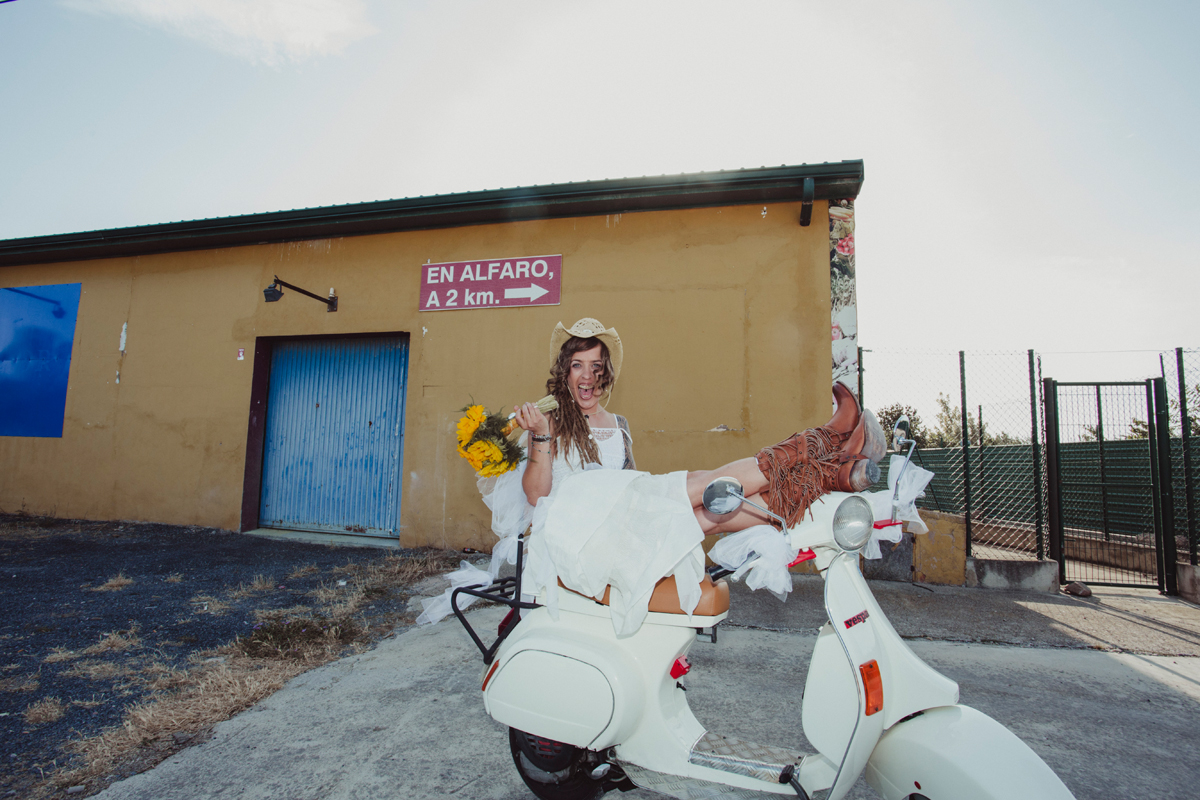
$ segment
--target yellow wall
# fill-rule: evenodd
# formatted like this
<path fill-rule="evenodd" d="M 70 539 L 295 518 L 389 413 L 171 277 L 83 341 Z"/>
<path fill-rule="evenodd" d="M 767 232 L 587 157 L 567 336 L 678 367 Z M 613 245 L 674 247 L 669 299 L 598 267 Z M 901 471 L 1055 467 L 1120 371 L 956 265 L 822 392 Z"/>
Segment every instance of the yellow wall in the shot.
<path fill-rule="evenodd" d="M 966 557 L 966 527 L 962 516 L 943 513 L 922 509 L 919 514 L 929 529 L 928 533 L 914 536 L 914 580 L 921 583 L 963 585 L 965 581 Z"/>
<path fill-rule="evenodd" d="M 541 396 L 547 375 L 549 334 L 555 323 L 590 315 L 619 330 L 625 345 L 625 364 L 609 409 L 629 417 L 639 469 L 658 471 L 715 467 L 827 418 L 830 407 L 830 301 L 826 205 L 816 204 L 811 226 L 801 228 L 797 204 L 698 209 L 523 222 L 0 269 L 3 287 L 82 282 L 62 439 L 0 437 L 0 509 L 66 517 L 147 520 L 235 529 L 239 526 L 255 337 L 404 331 L 410 337 L 401 544 L 489 548 L 494 539 L 470 469 L 454 452 L 454 423 L 470 397 L 492 409 Z M 563 253 L 561 306 L 417 313 L 422 263 Z M 261 292 L 274 275 L 319 294 L 337 288 L 338 312 L 293 292 L 268 305 Z M 120 330 L 128 323 L 126 353 L 119 352 Z"/>

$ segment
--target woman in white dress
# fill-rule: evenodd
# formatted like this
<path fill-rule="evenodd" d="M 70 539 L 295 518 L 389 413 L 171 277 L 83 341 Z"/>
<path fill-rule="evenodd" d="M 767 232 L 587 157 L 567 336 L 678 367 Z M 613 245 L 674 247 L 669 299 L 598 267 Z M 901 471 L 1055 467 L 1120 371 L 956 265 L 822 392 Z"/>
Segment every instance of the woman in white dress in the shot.
<path fill-rule="evenodd" d="M 704 554 L 700 545 L 705 535 L 736 531 L 771 522 L 771 518 L 747 504 L 730 514 L 715 516 L 702 507 L 703 488 L 715 477 L 728 476 L 740 479 L 747 497 L 794 524 L 815 498 L 852 480 L 869 458 L 879 459 L 884 449 L 881 432 L 866 448 L 853 437 L 861 417 L 852 395 L 842 387 L 838 412 L 826 426 L 801 432 L 775 446 L 713 470 L 655 475 L 636 471 L 628 422 L 601 406 L 601 400 L 610 396 L 623 362 L 623 348 L 617 331 L 587 317 L 566 328 L 560 321 L 551 338 L 551 375 L 546 387 L 560 405 L 547 416 L 530 403 L 515 408 L 516 421 L 528 434 L 528 459 L 520 482 L 526 500 L 533 507 L 526 586 L 547 592 L 553 608 L 558 580 L 575 590 L 597 597 L 610 585 L 615 626 L 628 633 L 640 625 L 655 581 L 674 574 L 684 609 L 694 606 L 703 572 Z"/>
<path fill-rule="evenodd" d="M 530 506 L 551 494 L 568 475 L 597 468 L 636 470 L 628 421 L 600 405 L 612 392 L 623 362 L 623 348 L 618 332 L 591 318 L 583 318 L 567 329 L 560 321 L 551 336 L 551 376 L 545 388 L 559 403 L 558 409 L 546 416 L 532 402 L 514 408 L 517 423 L 529 433 L 528 461 L 521 483 Z M 712 470 L 688 472 L 685 485 L 693 515 L 705 535 L 737 531 L 772 519 L 748 504 L 728 515 L 714 516 L 702 504 L 703 489 L 717 476 L 737 477 L 749 499 L 759 506 L 767 506 L 793 524 L 815 496 L 838 487 L 845 491 L 862 491 L 874 481 L 864 482 L 867 458 L 882 456 L 882 441 L 875 442 L 878 453 L 868 452 L 866 457 L 852 457 L 800 479 L 798 466 L 839 450 L 849 439 L 861 418 L 852 394 L 839 383 L 833 388 L 840 409 L 826 426 L 795 435 L 753 457 L 740 459 Z M 768 491 L 773 480 L 778 486 L 774 493 Z"/>

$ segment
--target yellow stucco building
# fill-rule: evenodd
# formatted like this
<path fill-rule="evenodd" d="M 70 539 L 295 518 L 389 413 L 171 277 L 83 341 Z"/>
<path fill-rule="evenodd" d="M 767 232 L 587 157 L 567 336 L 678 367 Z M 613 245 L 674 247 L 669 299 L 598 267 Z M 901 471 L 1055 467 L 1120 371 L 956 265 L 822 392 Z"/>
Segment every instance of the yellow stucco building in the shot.
<path fill-rule="evenodd" d="M 455 452 L 454 424 L 471 399 L 497 410 L 544 394 L 551 328 L 590 315 L 619 330 L 625 346 L 624 367 L 609 408 L 629 418 L 639 468 L 656 472 L 714 467 L 829 417 L 831 379 L 831 302 L 843 321 L 853 312 L 853 283 L 832 286 L 831 228 L 843 243 L 863 177 L 862 162 L 847 162 L 470 193 L 0 242 L 0 385 L 0 498 L 0 509 L 66 517 L 143 520 L 244 530 L 265 526 L 393 538 L 401 544 L 489 548 L 494 538 L 470 468 Z M 514 261 L 547 254 L 559 255 L 558 304 L 486 305 L 422 311 L 423 265 Z M 285 287 L 278 303 L 263 297 L 275 277 L 323 297 L 335 291 L 337 311 Z"/>

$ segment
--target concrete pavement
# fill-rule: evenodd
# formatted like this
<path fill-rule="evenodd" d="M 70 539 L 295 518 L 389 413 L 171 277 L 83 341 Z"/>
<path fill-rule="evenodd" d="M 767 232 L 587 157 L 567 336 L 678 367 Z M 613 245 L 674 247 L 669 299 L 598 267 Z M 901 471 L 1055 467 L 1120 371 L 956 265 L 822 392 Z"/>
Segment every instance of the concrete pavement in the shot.
<path fill-rule="evenodd" d="M 882 606 L 900 633 L 909 638 L 916 653 L 961 685 L 962 700 L 1004 723 L 1039 753 L 1079 798 L 1195 798 L 1200 765 L 1200 608 L 1147 594 L 1098 590 L 1093 602 L 1047 595 L 872 583 Z M 483 661 L 453 617 L 431 627 L 412 629 L 365 653 L 313 670 L 250 710 L 218 726 L 210 740 L 182 752 L 148 772 L 115 784 L 97 797 L 105 800 L 316 799 L 469 797 L 508 800 L 531 797 L 512 766 L 505 730 L 484 714 L 479 692 Z M 722 627 L 718 645 L 699 643 L 692 650 L 694 668 L 685 681 L 696 716 L 711 729 L 753 741 L 809 749 L 800 732 L 800 692 L 817 627 L 823 622 L 819 581 L 802 579 L 786 605 L 763 593 L 736 592 L 730 621 Z M 502 610 L 488 607 L 470 613 L 477 628 L 494 631 Z M 862 780 L 851 798 L 875 797 Z M 658 796 L 639 791 L 624 796 L 633 798 Z"/>

